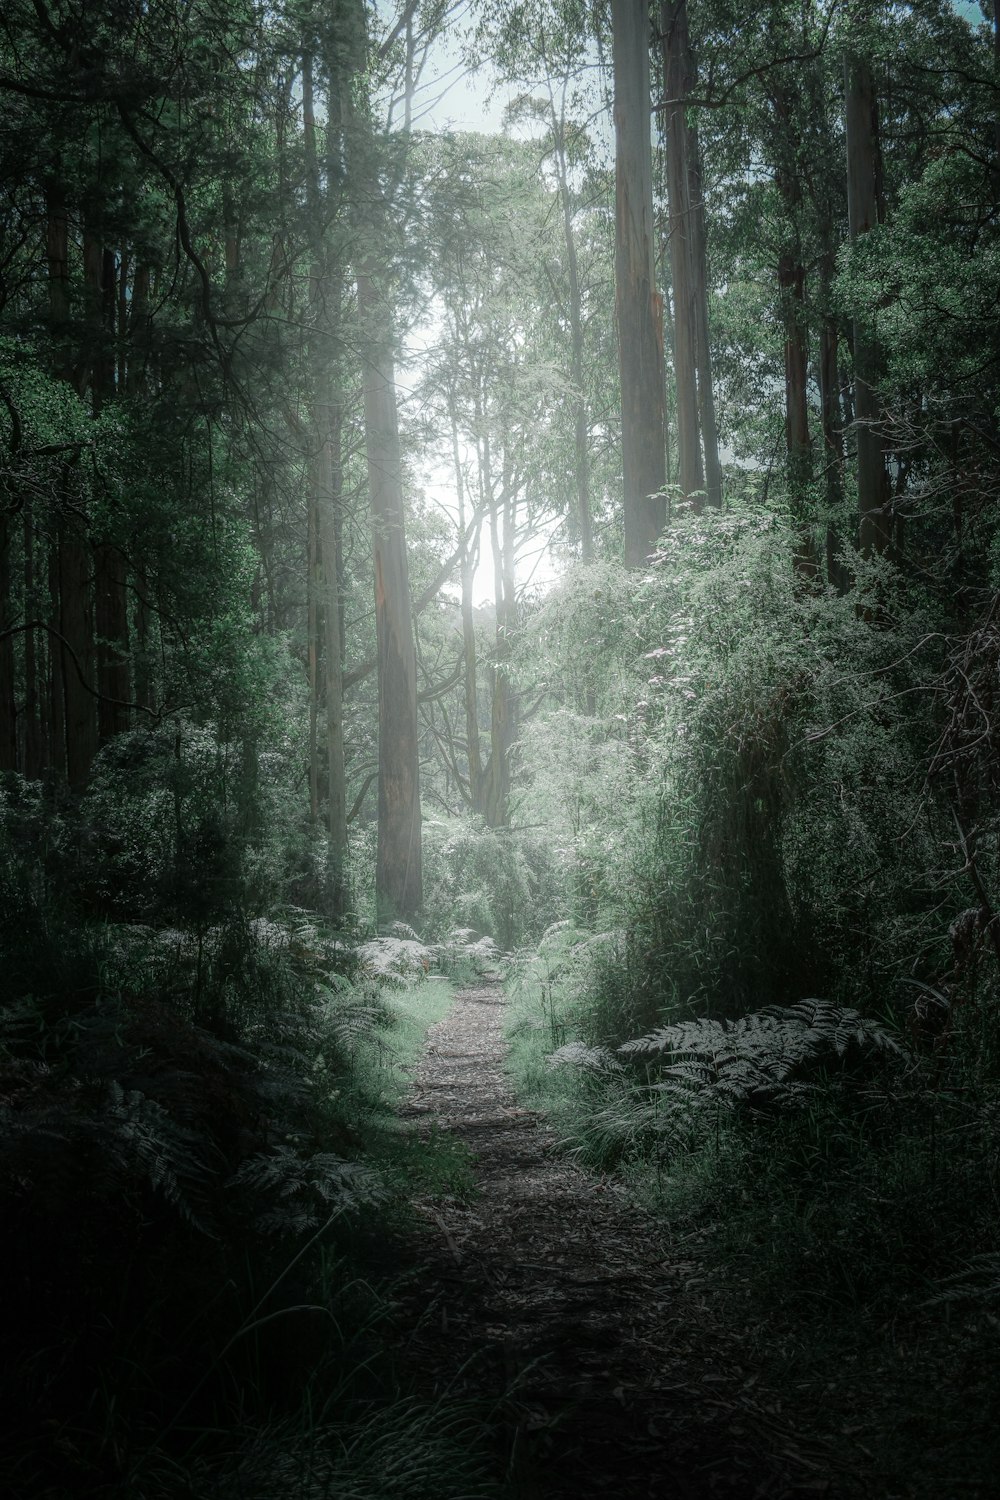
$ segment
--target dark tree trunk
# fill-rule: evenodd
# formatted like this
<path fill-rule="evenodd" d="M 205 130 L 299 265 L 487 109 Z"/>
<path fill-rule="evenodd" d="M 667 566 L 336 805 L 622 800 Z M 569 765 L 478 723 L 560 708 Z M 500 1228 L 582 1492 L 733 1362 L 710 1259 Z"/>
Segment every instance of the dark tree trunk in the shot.
<path fill-rule="evenodd" d="M 843 415 L 841 407 L 839 357 L 839 336 L 836 322 L 831 312 L 831 290 L 835 264 L 832 223 L 824 225 L 824 251 L 820 269 L 820 285 L 821 315 L 818 374 L 823 442 L 823 480 L 828 517 L 826 535 L 827 581 L 841 593 L 847 591 L 844 569 L 838 555 L 841 540 L 834 520 L 843 500 L 843 468 L 844 464 Z"/>
<path fill-rule="evenodd" d="M 27 629 L 24 634 L 24 662 L 25 686 L 23 749 L 23 773 L 29 780 L 40 777 L 44 768 L 41 703 L 39 693 L 39 669 L 37 636 L 33 629 Z M 24 584 L 25 614 L 29 619 L 38 618 L 42 610 L 36 587 L 35 562 L 35 540 L 31 519 L 26 510 L 23 521 Z"/>
<path fill-rule="evenodd" d="M 71 788 L 80 789 L 85 785 L 97 746 L 96 700 L 93 691 L 93 632 L 91 602 L 91 552 L 79 523 L 73 518 L 64 518 L 61 523 L 59 548 L 60 624 L 64 702 L 67 781 Z"/>
<path fill-rule="evenodd" d="M 644 565 L 666 520 L 665 387 L 661 299 L 655 288 L 649 78 L 649 33 L 647 7 L 632 0 L 612 0 L 616 149 L 616 304 L 621 382 L 625 544 L 625 562 L 631 568 Z"/>
<path fill-rule="evenodd" d="M 48 663 L 47 679 L 49 687 L 47 750 L 47 762 L 57 780 L 65 781 L 67 769 L 65 688 L 64 671 L 65 653 L 62 644 L 54 634 L 46 634 L 46 652 Z M 49 613 L 51 625 L 58 630 L 60 623 L 61 584 L 60 579 L 61 549 L 56 539 L 49 547 Z"/>
<path fill-rule="evenodd" d="M 342 411 L 336 394 L 335 347 L 342 310 L 341 272 L 332 263 L 333 251 L 318 227 L 315 232 L 310 295 L 313 324 L 311 347 L 312 400 L 311 435 L 316 448 L 309 468 L 311 491 L 309 498 L 310 636 L 310 682 L 312 693 L 310 736 L 310 793 L 318 802 L 318 765 L 316 738 L 315 695 L 318 689 L 319 618 L 322 614 L 323 628 L 327 756 L 327 843 L 326 896 L 330 917 L 337 923 L 346 913 L 349 903 L 346 779 L 343 712 L 343 652 L 337 521 L 342 501 Z M 303 61 L 303 106 L 308 198 L 317 227 L 328 217 L 322 197 L 316 141 L 311 59 Z"/>
<path fill-rule="evenodd" d="M 889 546 L 891 527 L 889 485 L 882 440 L 877 428 L 880 413 L 876 389 L 878 374 L 878 354 L 861 319 L 854 319 L 855 416 L 861 551 L 866 555 L 883 552 Z M 880 167 L 875 91 L 870 68 L 865 60 L 849 52 L 845 58 L 845 74 L 848 200 L 850 235 L 853 241 L 879 223 Z"/>
<path fill-rule="evenodd" d="M 0 771 L 13 770 L 17 767 L 17 729 L 16 716 L 14 635 L 5 633 L 13 627 L 16 612 L 12 591 L 11 540 L 12 530 L 10 515 L 0 511 Z"/>
<path fill-rule="evenodd" d="M 98 704 L 99 739 L 103 743 L 129 728 L 130 715 L 128 706 L 131 696 L 125 559 L 118 548 L 107 543 L 94 548 L 97 681 L 100 698 Z"/>
<path fill-rule="evenodd" d="M 721 503 L 721 485 L 718 473 L 718 442 L 708 340 L 708 276 L 699 164 L 687 116 L 687 100 L 693 81 L 687 0 L 665 0 L 660 9 L 660 38 L 663 51 L 664 109 L 663 128 L 666 136 L 667 192 L 670 207 L 669 228 L 670 277 L 673 293 L 673 379 L 678 407 L 678 482 L 684 496 L 692 496 L 699 511 L 706 491 L 706 470 L 702 458 L 702 431 L 706 418 L 714 441 L 714 504 Z"/>
<path fill-rule="evenodd" d="M 696 357 L 700 419 L 705 471 L 706 500 L 709 506 L 720 509 L 722 502 L 722 474 L 716 413 L 708 316 L 708 263 L 706 222 L 699 137 L 696 127 L 689 127 L 689 190 L 692 216 L 696 309 Z"/>

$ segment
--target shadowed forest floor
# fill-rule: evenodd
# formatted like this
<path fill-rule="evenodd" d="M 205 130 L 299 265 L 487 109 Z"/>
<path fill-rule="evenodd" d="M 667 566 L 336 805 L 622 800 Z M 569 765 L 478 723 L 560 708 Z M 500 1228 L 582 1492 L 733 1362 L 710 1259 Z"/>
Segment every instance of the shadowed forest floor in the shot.
<path fill-rule="evenodd" d="M 461 990 L 449 1017 L 432 1027 L 404 1114 L 423 1132 L 446 1131 L 472 1152 L 478 1193 L 469 1204 L 450 1199 L 417 1203 L 429 1229 L 418 1254 L 422 1269 L 405 1313 L 415 1324 L 409 1340 L 430 1394 L 448 1392 L 494 1409 L 519 1494 L 529 1498 L 605 1496 L 634 1500 L 723 1496 L 783 1500 L 796 1495 L 833 1495 L 832 1456 L 787 1431 L 780 1396 L 762 1391 L 753 1370 L 741 1367 L 737 1343 L 720 1325 L 696 1246 L 670 1241 L 665 1230 L 617 1185 L 582 1171 L 558 1152 L 556 1139 L 540 1114 L 517 1106 L 504 1067 L 503 988 L 494 981 Z"/>

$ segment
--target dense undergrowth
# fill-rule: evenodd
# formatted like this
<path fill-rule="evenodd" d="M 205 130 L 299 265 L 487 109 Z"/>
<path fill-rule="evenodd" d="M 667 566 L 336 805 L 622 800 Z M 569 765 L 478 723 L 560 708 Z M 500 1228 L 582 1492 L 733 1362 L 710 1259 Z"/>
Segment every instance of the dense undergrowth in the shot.
<path fill-rule="evenodd" d="M 553 749 L 525 804 L 557 788 L 578 819 L 565 825 L 566 858 L 577 871 L 564 917 L 521 954 L 510 978 L 512 1067 L 523 1096 L 549 1109 L 569 1151 L 594 1170 L 620 1172 L 661 1218 L 665 1240 L 702 1256 L 729 1321 L 744 1332 L 748 1360 L 787 1400 L 784 1421 L 827 1440 L 816 1474 L 843 1494 L 990 1494 L 1000 1457 L 994 1426 L 981 1418 L 997 1401 L 1000 1030 L 997 1019 L 998 781 L 992 710 L 997 687 L 995 605 L 987 567 L 977 609 L 965 595 L 959 620 L 932 584 L 853 559 L 855 592 L 845 598 L 795 574 L 788 535 L 774 517 L 738 513 L 676 524 L 648 575 L 614 584 L 592 573 L 586 595 L 616 597 L 615 642 L 597 708 L 634 795 L 609 807 L 597 762 Z M 583 596 L 569 588 L 548 619 L 561 650 Z"/>
<path fill-rule="evenodd" d="M 246 1497 L 411 1497 L 490 1493 L 494 1487 L 484 1417 L 454 1401 L 417 1399 L 396 1325 L 398 1294 L 409 1272 L 399 1244 L 413 1194 L 470 1192 L 472 1175 L 462 1152 L 444 1140 L 416 1141 L 394 1114 L 428 1026 L 450 1005 L 450 982 L 424 973 L 433 956 L 409 933 L 366 945 L 328 933 L 302 908 L 251 918 L 231 868 L 220 892 L 204 891 L 199 921 L 179 911 L 144 922 L 94 915 L 92 893 L 68 877 L 82 862 L 134 905 L 143 893 L 113 880 L 120 844 L 103 859 L 86 808 L 53 808 L 36 788 L 10 778 L 4 786 L 0 870 L 0 932 L 5 998 L 0 1025 L 0 1196 L 4 1357 L 0 1388 L 9 1438 L 0 1461 L 0 1490 L 18 1496 L 209 1494 Z M 447 966 L 472 968 L 488 955 L 459 933 L 440 955 Z"/>

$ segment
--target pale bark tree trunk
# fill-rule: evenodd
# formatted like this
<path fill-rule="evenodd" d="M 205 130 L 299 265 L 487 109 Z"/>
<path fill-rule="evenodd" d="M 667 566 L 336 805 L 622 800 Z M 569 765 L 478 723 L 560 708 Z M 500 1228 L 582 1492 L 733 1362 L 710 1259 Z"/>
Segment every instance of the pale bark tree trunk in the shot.
<path fill-rule="evenodd" d="M 308 507 L 310 590 L 309 600 L 310 742 L 310 791 L 312 807 L 318 808 L 317 702 L 320 589 L 322 596 L 327 752 L 327 903 L 332 920 L 341 920 L 349 906 L 347 811 L 343 705 L 343 653 L 338 546 L 336 519 L 342 499 L 341 438 L 342 416 L 335 390 L 334 347 L 342 311 L 341 275 L 330 263 L 332 252 L 317 226 L 310 292 L 312 322 L 312 440 L 317 446 L 309 466 L 310 488 Z M 318 227 L 324 220 L 316 141 L 311 60 L 306 56 L 303 63 L 303 114 L 308 194 L 313 221 Z"/>
<path fill-rule="evenodd" d="M 307 670 L 309 709 L 308 775 L 311 824 L 317 825 L 319 817 L 319 765 L 318 742 L 319 692 L 319 597 L 320 579 L 318 498 L 318 485 L 315 475 L 310 471 L 307 499 Z"/>
<path fill-rule="evenodd" d="M 695 283 L 696 329 L 696 359 L 699 403 L 707 504 L 713 508 L 722 508 L 722 472 L 715 400 L 708 313 L 708 263 L 706 221 L 700 148 L 697 128 L 692 125 L 689 129 L 689 192 L 692 216 Z"/>
<path fill-rule="evenodd" d="M 459 513 L 461 610 L 466 737 L 470 806 L 480 806 L 483 774 L 478 716 L 478 677 L 473 605 L 474 558 L 467 536 L 467 513 L 465 499 L 465 484 L 460 455 L 457 416 L 451 401 L 450 414 L 453 459 Z"/>
<path fill-rule="evenodd" d="M 571 377 L 577 394 L 574 409 L 574 454 L 577 513 L 582 561 L 586 564 L 593 561 L 593 532 L 590 490 L 589 423 L 585 390 L 584 331 L 579 261 L 573 224 L 572 201 L 566 150 L 565 82 L 561 107 L 557 110 L 551 79 L 548 84 L 550 117 L 554 146 L 553 156 L 562 211 L 562 222 L 569 293 L 568 311 L 571 341 Z"/>
<path fill-rule="evenodd" d="M 351 71 L 342 99 L 346 125 L 346 171 L 360 196 L 355 199 L 355 274 L 364 369 L 364 422 L 373 540 L 379 716 L 378 821 L 376 864 L 376 908 L 379 927 L 416 917 L 422 905 L 422 876 L 416 662 L 405 531 L 403 484 L 393 350 L 393 309 L 380 282 L 377 253 L 383 253 L 390 242 L 377 172 L 371 166 L 374 144 L 365 103 L 355 96 L 363 76 L 367 48 L 365 7 L 353 0 L 335 65 Z"/>
<path fill-rule="evenodd" d="M 879 408 L 875 385 L 878 374 L 878 355 L 860 318 L 854 320 L 855 419 L 861 551 L 866 555 L 883 552 L 889 545 L 891 530 L 889 485 L 882 440 L 877 430 Z M 850 236 L 853 242 L 879 222 L 880 176 L 875 91 L 869 63 L 854 53 L 845 54 L 845 109 L 847 148 L 847 181 Z"/>
<path fill-rule="evenodd" d="M 364 395 L 367 464 L 373 529 L 379 713 L 378 833 L 376 867 L 376 895 L 379 926 L 416 916 L 422 904 L 421 828 L 415 646 L 413 633 L 405 533 L 402 470 L 389 307 L 377 290 L 367 269 L 357 269 L 358 302 L 366 356 Z"/>
<path fill-rule="evenodd" d="M 666 520 L 665 485 L 665 383 L 662 326 L 662 301 L 655 289 L 649 77 L 649 34 L 647 8 L 631 0 L 612 0 L 616 151 L 616 298 L 621 386 L 626 565 L 643 566 Z"/>
<path fill-rule="evenodd" d="M 325 410 L 321 405 L 317 412 L 323 425 L 324 439 L 317 461 L 317 489 L 323 593 L 325 704 L 326 709 L 328 834 L 327 901 L 333 920 L 341 920 L 349 907 L 347 812 L 343 702 L 343 648 L 336 516 L 342 502 L 342 417 L 339 404 L 327 390 Z"/>
<path fill-rule="evenodd" d="M 691 197 L 691 147 L 686 117 L 686 100 L 690 90 L 691 72 L 686 0 L 664 0 L 660 13 L 665 95 L 664 118 L 669 208 L 669 253 L 671 270 L 673 318 L 673 353 L 677 418 L 678 481 L 684 497 L 694 497 L 695 508 L 700 510 L 705 483 L 699 428 L 698 360 L 699 340 L 698 291 L 696 283 L 697 231 Z"/>

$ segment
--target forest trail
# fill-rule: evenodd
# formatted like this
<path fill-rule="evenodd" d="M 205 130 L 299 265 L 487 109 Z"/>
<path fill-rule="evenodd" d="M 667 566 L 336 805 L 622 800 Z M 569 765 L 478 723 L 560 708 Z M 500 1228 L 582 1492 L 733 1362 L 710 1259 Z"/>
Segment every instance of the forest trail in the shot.
<path fill-rule="evenodd" d="M 590 1175 L 559 1154 L 555 1136 L 540 1114 L 518 1106 L 504 1068 L 503 987 L 494 980 L 461 990 L 448 1017 L 431 1028 L 404 1114 L 423 1132 L 446 1131 L 472 1151 L 478 1193 L 469 1204 L 449 1199 L 417 1203 L 428 1224 L 410 1344 L 428 1389 L 498 1406 L 506 1446 L 525 1498 L 613 1496 L 618 1500 L 694 1500 L 712 1496 L 783 1500 L 794 1495 L 831 1495 L 818 1454 L 802 1451 L 784 1425 L 778 1404 L 760 1393 L 752 1371 L 740 1367 L 735 1341 L 719 1327 L 705 1285 L 706 1270 L 616 1183 Z"/>

